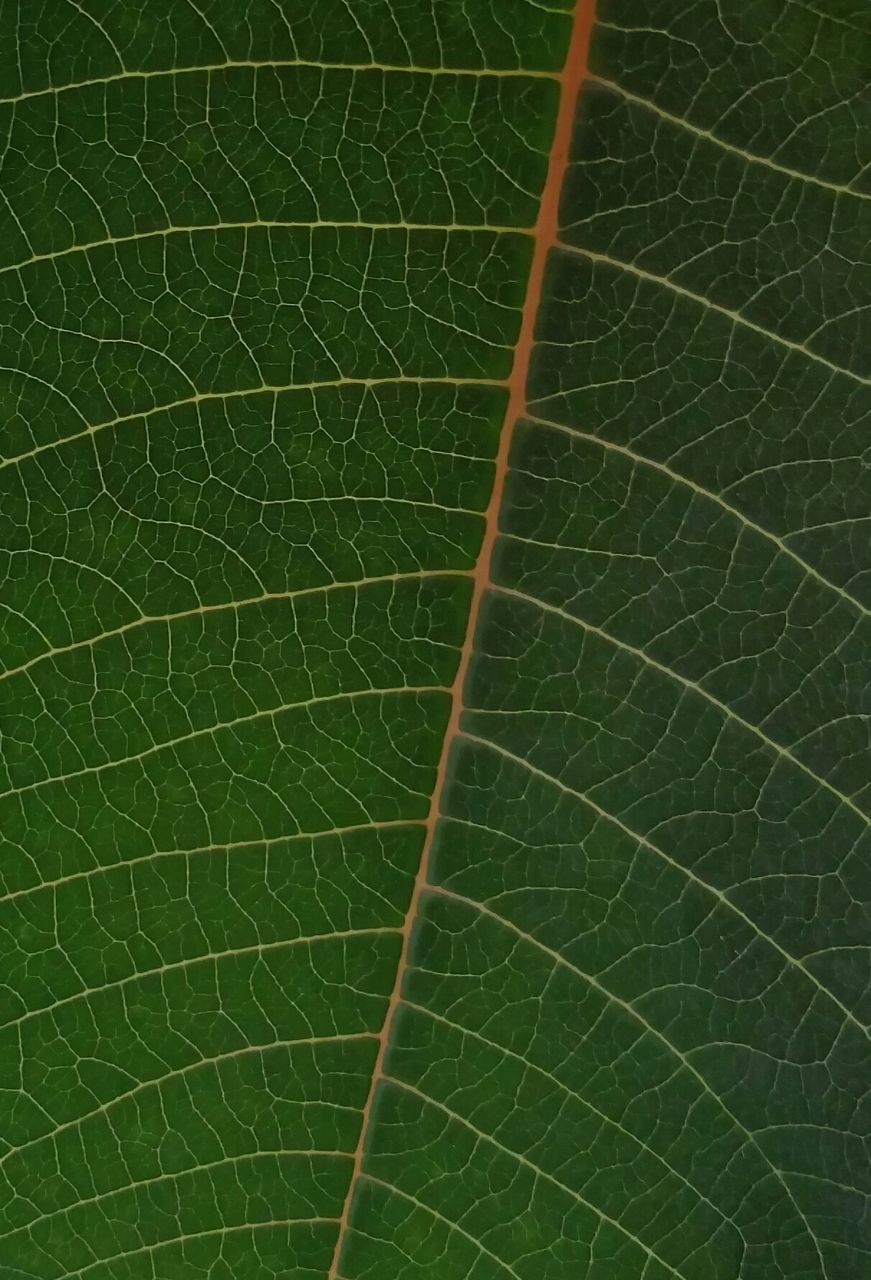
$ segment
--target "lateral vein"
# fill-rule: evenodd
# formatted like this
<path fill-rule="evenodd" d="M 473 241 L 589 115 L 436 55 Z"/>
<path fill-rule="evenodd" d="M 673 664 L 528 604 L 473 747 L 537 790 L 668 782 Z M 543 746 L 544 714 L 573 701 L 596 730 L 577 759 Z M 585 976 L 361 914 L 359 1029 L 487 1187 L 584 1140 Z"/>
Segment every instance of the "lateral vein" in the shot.
<path fill-rule="evenodd" d="M 0 106 L 17 104 L 35 98 L 73 92 L 94 86 L 134 79 L 148 80 L 202 73 L 206 75 L 234 69 L 311 69 L 320 71 L 373 72 L 430 76 L 453 76 L 477 79 L 537 79 L 558 80 L 558 73 L 536 69 L 508 68 L 498 69 L 451 67 L 426 67 L 375 62 L 328 62 L 311 59 L 275 59 L 253 60 L 241 59 L 215 63 L 149 70 L 127 69 L 106 75 L 22 92 L 17 95 L 0 98 Z"/>
<path fill-rule="evenodd" d="M 297 220 L 268 220 L 254 219 L 234 221 L 171 226 L 70 245 L 65 248 L 38 254 L 21 261 L 0 266 L 0 275 L 21 271 L 38 264 L 53 261 L 80 253 L 86 254 L 101 249 L 153 239 L 213 232 L 241 230 L 320 230 L 324 229 L 381 231 L 432 232 L 505 235 L 532 235 L 533 228 L 498 224 L 431 223 L 386 220 L 382 222 L 359 220 L 332 221 L 321 219 Z"/>
<path fill-rule="evenodd" d="M 579 799 L 605 821 L 610 822 L 636 843 L 652 852 L 738 917 L 760 938 L 776 950 L 787 964 L 796 969 L 821 993 L 825 995 L 841 1012 L 844 1018 L 856 1027 L 867 1039 L 871 1040 L 871 1030 L 858 1020 L 855 1014 L 798 959 L 758 926 L 755 921 L 731 900 L 728 895 L 697 875 L 646 837 L 629 826 L 618 817 L 598 804 L 586 793 L 572 787 L 526 760 L 489 740 L 474 734 L 463 732 L 463 737 L 509 760 L 562 791 Z"/>
<path fill-rule="evenodd" d="M 634 276 L 639 279 L 665 289 L 731 321 L 733 325 L 743 326 L 765 338 L 827 368 L 834 374 L 846 377 L 862 385 L 871 386 L 871 379 L 836 364 L 814 351 L 804 344 L 785 337 L 756 323 L 738 312 L 715 302 L 676 283 L 668 277 L 659 276 L 633 264 L 559 240 L 555 247 L 570 255 L 586 258 L 595 263 L 607 266 Z"/>
<path fill-rule="evenodd" d="M 678 1060 L 716 1104 L 757 1152 L 776 1178 L 804 1227 L 821 1261 L 818 1241 L 809 1224 L 807 1218 L 785 1180 L 782 1170 L 775 1166 L 758 1141 L 756 1135 L 744 1125 L 681 1050 L 670 1041 L 631 1004 L 612 992 L 591 974 L 579 968 L 560 954 L 484 904 L 440 886 L 429 885 L 427 892 L 459 902 L 489 918 L 550 958 L 554 965 L 564 967 L 600 994 L 606 1003 L 616 1005 L 666 1048 L 667 1052 Z"/>
<path fill-rule="evenodd" d="M 826 790 L 841 803 L 850 808 L 867 826 L 871 819 L 852 799 L 810 768 L 787 747 L 770 738 L 761 728 L 744 718 L 698 683 L 682 675 L 677 671 L 647 654 L 645 650 L 631 645 L 619 639 L 607 631 L 539 598 L 494 582 L 492 589 L 501 594 L 521 600 L 603 639 L 615 647 L 634 656 L 647 665 L 676 681 L 689 691 L 697 694 L 719 710 L 727 717 L 755 735 L 768 748 L 798 768 L 817 785 Z"/>
<path fill-rule="evenodd" d="M 832 182 L 782 164 L 774 160 L 746 150 L 727 141 L 713 131 L 694 124 L 685 118 L 669 112 L 653 101 L 632 93 L 616 81 L 592 74 L 589 81 L 618 94 L 627 101 L 649 111 L 670 123 L 740 157 L 747 162 L 768 168 L 790 179 L 824 188 L 837 196 L 843 195 L 865 200 L 871 199 L 871 193 L 857 191 L 846 185 Z"/>
<path fill-rule="evenodd" d="M 605 450 L 621 454 L 633 462 L 660 472 L 676 483 L 692 490 L 701 496 L 717 504 L 749 529 L 775 545 L 781 552 L 799 566 L 807 575 L 841 596 L 852 606 L 867 616 L 871 616 L 871 610 L 848 591 L 826 577 L 789 547 L 784 539 L 757 523 L 714 491 L 706 489 L 688 477 L 674 470 L 666 464 L 635 451 L 630 448 L 581 429 L 534 413 L 528 413 L 527 420 L 547 428 L 582 439 Z"/>

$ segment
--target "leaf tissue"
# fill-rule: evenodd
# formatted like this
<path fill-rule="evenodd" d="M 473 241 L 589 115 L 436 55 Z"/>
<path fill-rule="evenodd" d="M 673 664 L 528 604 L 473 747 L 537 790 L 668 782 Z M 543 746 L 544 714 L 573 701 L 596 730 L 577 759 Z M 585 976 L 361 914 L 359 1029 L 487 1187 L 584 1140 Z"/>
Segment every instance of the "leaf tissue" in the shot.
<path fill-rule="evenodd" d="M 871 1275 L 871 619 L 871 310 L 871 14 L 852 0 L 462 0 L 6 0 L 0 34 L 0 1280 L 860 1280 Z"/>

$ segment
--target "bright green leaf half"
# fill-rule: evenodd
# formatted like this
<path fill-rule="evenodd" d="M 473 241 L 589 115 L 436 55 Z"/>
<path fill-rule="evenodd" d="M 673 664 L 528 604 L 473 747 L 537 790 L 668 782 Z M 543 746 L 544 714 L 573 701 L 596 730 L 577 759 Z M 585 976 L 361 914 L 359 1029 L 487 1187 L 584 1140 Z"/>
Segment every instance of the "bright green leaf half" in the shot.
<path fill-rule="evenodd" d="M 513 428 L 487 592 L 469 620 L 508 393 L 572 20 L 570 0 L 249 0 L 21 1 L 1 30 L 0 377 L 0 1280 L 859 1280 L 871 1272 L 871 863 L 868 729 L 871 487 L 867 474 L 871 276 L 871 20 L 856 1 L 601 0 L 539 312 L 524 417 Z M 445 741 L 460 653 L 470 624 L 475 633 L 459 730 Z M 434 838 L 426 823 L 442 757 L 448 766 Z M 428 883 L 407 915 L 422 856 Z"/>

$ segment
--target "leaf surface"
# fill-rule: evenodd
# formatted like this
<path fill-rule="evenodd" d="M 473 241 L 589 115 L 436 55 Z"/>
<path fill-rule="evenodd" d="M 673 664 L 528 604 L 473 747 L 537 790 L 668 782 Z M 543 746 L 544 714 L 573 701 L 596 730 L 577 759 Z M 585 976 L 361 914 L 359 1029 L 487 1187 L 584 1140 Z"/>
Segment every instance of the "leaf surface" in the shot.
<path fill-rule="evenodd" d="M 119 4 L 46 0 L 19 8 L 0 36 L 2 115 L 0 625 L 0 1280 L 668 1280 L 858 1280 L 869 1268 L 869 630 L 868 477 L 869 22 L 860 5 L 600 0 L 595 18 L 585 2 L 344 0 Z"/>

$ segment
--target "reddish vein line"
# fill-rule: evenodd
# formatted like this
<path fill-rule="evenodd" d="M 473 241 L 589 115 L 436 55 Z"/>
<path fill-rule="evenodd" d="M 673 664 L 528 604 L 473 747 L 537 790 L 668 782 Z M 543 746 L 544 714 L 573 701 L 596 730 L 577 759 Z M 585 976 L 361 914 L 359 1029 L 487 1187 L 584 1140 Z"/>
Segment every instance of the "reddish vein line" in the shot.
<path fill-rule="evenodd" d="M 507 383 L 509 395 L 496 461 L 493 487 L 485 516 L 485 529 L 473 579 L 473 589 L 465 637 L 456 676 L 451 689 L 451 709 L 441 751 L 419 867 L 402 930 L 402 945 L 394 984 L 381 1032 L 369 1093 L 363 1109 L 360 1132 L 328 1280 L 339 1280 L 339 1263 L 347 1231 L 354 1192 L 360 1177 L 376 1089 L 383 1076 L 384 1063 L 408 962 L 411 931 L 427 881 L 428 865 L 446 783 L 448 762 L 453 742 L 458 733 L 463 706 L 463 691 L 472 655 L 483 596 L 490 585 L 491 564 L 514 429 L 527 410 L 526 388 L 548 252 L 557 241 L 559 201 L 568 160 L 578 96 L 587 71 L 587 53 L 594 12 L 594 0 L 577 0 L 566 63 L 558 82 L 560 86 L 559 106 L 545 182 L 533 235 L 534 247 L 511 374 Z"/>

